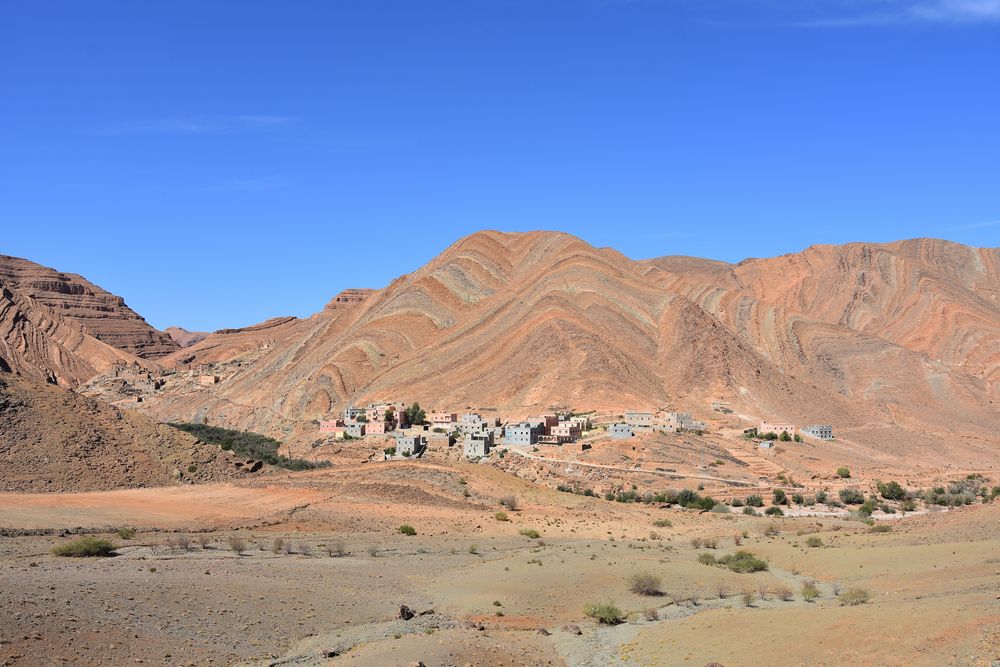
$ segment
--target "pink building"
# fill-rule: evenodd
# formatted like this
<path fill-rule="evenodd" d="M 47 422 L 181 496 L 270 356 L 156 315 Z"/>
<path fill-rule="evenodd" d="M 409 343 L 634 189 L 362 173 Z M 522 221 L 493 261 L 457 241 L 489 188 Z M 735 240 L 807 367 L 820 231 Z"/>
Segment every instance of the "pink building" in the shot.
<path fill-rule="evenodd" d="M 791 436 L 795 435 L 796 429 L 794 424 L 778 423 L 770 423 L 766 421 L 762 421 L 758 427 L 758 434 L 762 435 L 764 434 L 773 432 L 779 435 L 783 432 L 787 432 Z"/>
<path fill-rule="evenodd" d="M 428 419 L 434 424 L 451 424 L 457 422 L 457 414 L 455 413 L 433 412 L 428 415 Z"/>
<path fill-rule="evenodd" d="M 380 421 L 370 421 L 367 423 L 365 428 L 366 434 L 384 434 L 388 431 L 393 430 L 393 423 L 391 422 L 379 420 Z"/>

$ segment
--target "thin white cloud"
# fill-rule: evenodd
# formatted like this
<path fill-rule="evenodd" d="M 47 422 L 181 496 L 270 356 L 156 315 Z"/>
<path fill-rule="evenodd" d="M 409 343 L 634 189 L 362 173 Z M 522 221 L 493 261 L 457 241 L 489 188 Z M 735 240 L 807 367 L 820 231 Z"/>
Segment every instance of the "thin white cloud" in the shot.
<path fill-rule="evenodd" d="M 853 0 L 838 0 L 829 5 L 835 11 L 830 15 L 810 20 L 795 22 L 794 25 L 804 27 L 848 27 L 874 25 L 935 23 L 968 24 L 1000 22 L 1000 0 L 876 0 L 872 2 L 857 2 Z"/>
<path fill-rule="evenodd" d="M 976 223 L 946 229 L 947 232 L 958 231 L 963 231 L 988 228 L 1000 226 L 1000 219 L 988 222 Z"/>
<path fill-rule="evenodd" d="M 101 128 L 97 133 L 108 135 L 144 135 L 155 134 L 188 135 L 221 134 L 246 132 L 288 125 L 296 120 L 292 117 L 273 115 L 237 115 L 233 116 L 222 116 L 149 119 L 116 124 Z"/>

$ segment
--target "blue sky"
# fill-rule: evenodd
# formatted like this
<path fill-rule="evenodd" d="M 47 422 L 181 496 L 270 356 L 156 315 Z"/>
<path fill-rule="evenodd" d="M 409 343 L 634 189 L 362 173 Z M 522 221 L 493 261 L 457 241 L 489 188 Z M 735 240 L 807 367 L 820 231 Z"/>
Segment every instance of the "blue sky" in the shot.
<path fill-rule="evenodd" d="M 0 14 L 0 251 L 81 274 L 123 297 L 155 326 L 181 325 L 194 330 L 247 325 L 275 315 L 310 315 L 345 287 L 380 287 L 423 264 L 459 237 L 481 229 L 558 229 L 637 258 L 684 253 L 730 261 L 798 251 L 812 244 L 934 236 L 980 246 L 1000 246 L 1000 0 L 501 0 L 316 2 L 46 2 L 6 0 Z"/>

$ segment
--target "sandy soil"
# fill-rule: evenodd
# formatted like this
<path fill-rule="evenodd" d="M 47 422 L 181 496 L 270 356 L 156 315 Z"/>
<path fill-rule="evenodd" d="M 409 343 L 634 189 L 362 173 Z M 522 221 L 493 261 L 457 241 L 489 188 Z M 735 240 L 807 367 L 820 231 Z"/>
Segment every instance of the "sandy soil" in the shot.
<path fill-rule="evenodd" d="M 429 665 L 578 665 L 831 664 L 990 665 L 1000 657 L 1000 505 L 983 505 L 897 520 L 888 534 L 873 534 L 865 524 L 838 518 L 790 517 L 777 520 L 616 503 L 553 491 L 486 465 L 404 462 L 347 466 L 273 478 L 264 483 L 92 493 L 0 496 L 0 526 L 22 528 L 135 525 L 141 531 L 129 541 L 110 535 L 120 547 L 116 558 L 70 560 L 49 555 L 50 547 L 72 538 L 55 534 L 0 537 L 0 657 L 9 664 L 81 663 L 406 665 L 418 659 Z M 699 553 L 730 554 L 739 545 L 769 560 L 769 571 L 742 575 L 696 562 Z M 628 618 L 614 627 L 595 624 L 582 613 L 587 602 L 613 600 Z M 647 597 L 629 592 L 628 576 L 642 569 L 662 578 L 663 596 Z M 859 607 L 839 606 L 836 590 L 857 585 L 872 591 L 872 601 Z M 522 507 L 498 522 L 499 498 L 516 495 Z M 806 579 L 817 579 L 820 599 L 807 603 L 799 592 Z M 715 550 L 692 547 L 693 537 L 718 539 Z M 407 621 L 396 618 L 401 604 L 421 614 Z M 402 522 L 415 526 L 418 535 L 406 538 L 397 531 Z M 246 542 L 241 556 L 228 547 L 233 536 Z M 740 592 L 755 591 L 753 607 L 744 607 Z M 789 602 L 776 597 L 782 586 L 794 591 Z M 805 547 L 806 538 L 820 536 L 823 547 Z M 539 540 L 519 534 L 529 528 L 540 531 Z M 657 621 L 646 620 L 646 610 L 656 610 Z M 277 538 L 291 547 L 274 550 Z M 771 524 L 781 532 L 766 537 Z M 176 546 L 187 535 L 189 548 Z"/>

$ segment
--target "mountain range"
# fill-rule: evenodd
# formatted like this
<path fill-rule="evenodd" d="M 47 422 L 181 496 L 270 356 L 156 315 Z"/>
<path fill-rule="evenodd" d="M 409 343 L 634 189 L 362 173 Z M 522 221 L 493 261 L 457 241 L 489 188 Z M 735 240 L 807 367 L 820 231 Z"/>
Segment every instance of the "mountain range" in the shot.
<path fill-rule="evenodd" d="M 1000 248 L 975 248 L 935 239 L 812 246 L 803 252 L 731 264 L 685 256 L 637 260 L 559 232 L 505 233 L 485 230 L 459 240 L 423 267 L 380 289 L 346 289 L 310 318 L 279 317 L 251 327 L 221 330 L 196 340 L 158 332 L 114 296 L 80 278 L 13 258 L 0 258 L 0 358 L 15 371 L 89 392 L 116 363 L 131 362 L 152 370 L 211 367 L 221 383 L 173 382 L 134 407 L 157 420 L 210 419 L 214 423 L 293 439 L 315 431 L 315 423 L 347 405 L 378 399 L 415 400 L 430 408 L 498 410 L 516 418 L 558 406 L 583 410 L 674 407 L 705 414 L 713 400 L 726 401 L 742 417 L 831 424 L 848 439 L 886 455 L 968 460 L 995 455 L 1000 414 Z"/>

